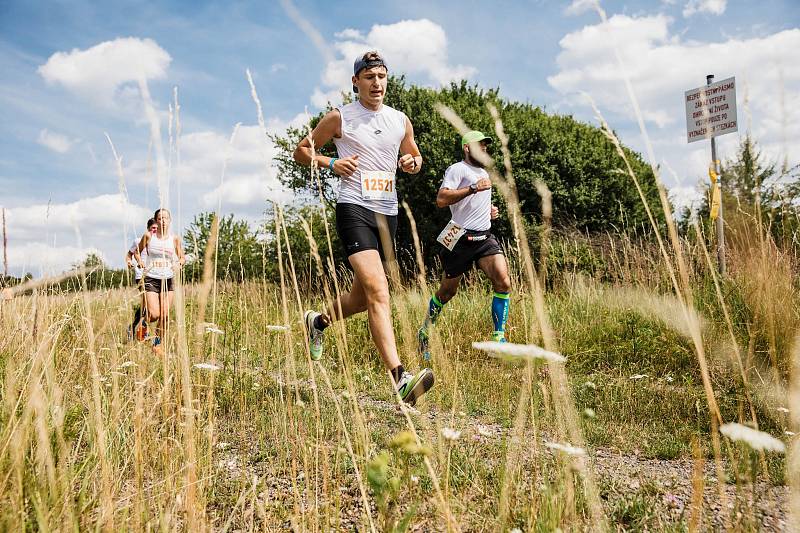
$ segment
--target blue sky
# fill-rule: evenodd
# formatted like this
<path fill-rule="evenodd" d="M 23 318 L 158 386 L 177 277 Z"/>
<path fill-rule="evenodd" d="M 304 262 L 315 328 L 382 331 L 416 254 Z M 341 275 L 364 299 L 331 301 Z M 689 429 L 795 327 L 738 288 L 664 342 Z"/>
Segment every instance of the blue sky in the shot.
<path fill-rule="evenodd" d="M 264 145 L 244 69 L 251 69 L 270 132 L 301 123 L 305 107 L 312 113 L 347 84 L 353 50 L 381 47 L 394 71 L 406 73 L 411 82 L 435 86 L 463 76 L 486 87 L 500 87 L 502 95 L 595 122 L 583 93 L 590 95 L 626 144 L 644 150 L 611 46 L 616 39 L 645 116 L 658 161 L 666 166 L 664 179 L 681 199 L 688 196 L 704 174 L 708 148 L 701 143 L 685 144 L 682 91 L 701 85 L 709 69 L 721 78 L 735 75 L 738 80 L 741 134 L 747 121 L 769 155 L 797 162 L 800 116 L 789 104 L 800 98 L 800 68 L 795 56 L 800 46 L 800 4 L 795 0 L 738 1 L 728 0 L 615 1 L 601 3 L 610 20 L 602 25 L 596 11 L 581 9 L 585 1 L 451 2 L 319 2 L 295 0 L 293 4 L 325 42 L 326 57 L 287 11 L 286 2 L 92 2 L 0 2 L 0 109 L 3 119 L 0 123 L 0 205 L 8 209 L 11 273 L 59 271 L 91 250 L 99 251 L 112 265 L 120 265 L 125 246 L 158 203 L 157 173 L 170 182 L 170 205 L 181 224 L 221 201 L 223 210 L 257 221 L 267 198 L 292 201 L 275 186 L 274 170 L 267 169 L 275 148 Z M 145 78 L 160 127 L 164 158 L 160 167 L 136 78 Z M 168 106 L 177 85 L 181 132 L 176 149 L 170 150 Z M 109 134 L 121 158 L 128 201 L 121 201 L 118 172 L 105 133 Z M 731 154 L 739 134 L 719 139 L 722 156 Z M 219 177 L 227 153 L 228 165 L 223 186 Z M 227 142 L 236 123 L 241 123 L 232 145 Z M 744 113 L 744 91 L 750 100 Z"/>

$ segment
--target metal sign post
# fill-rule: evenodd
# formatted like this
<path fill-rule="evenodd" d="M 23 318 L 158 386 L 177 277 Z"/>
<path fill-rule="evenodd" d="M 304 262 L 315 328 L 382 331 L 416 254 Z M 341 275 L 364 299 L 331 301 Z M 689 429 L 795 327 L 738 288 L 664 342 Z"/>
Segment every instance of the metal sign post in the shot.
<path fill-rule="evenodd" d="M 718 267 L 721 275 L 725 276 L 726 272 L 725 241 L 722 193 L 721 174 L 717 158 L 715 137 L 713 135 L 710 140 L 711 146 L 712 164 L 716 178 L 716 186 L 720 192 L 720 199 L 716 221 L 716 228 L 718 248 L 717 250 L 718 262 Z M 707 86 L 711 85 L 714 78 L 713 74 L 706 75 Z M 734 100 L 734 109 L 735 107 L 735 98 Z"/>
<path fill-rule="evenodd" d="M 719 194 L 712 189 L 712 203 L 711 207 L 712 217 L 716 216 L 717 250 L 718 267 L 721 274 L 725 276 L 726 268 L 724 226 L 720 170 L 717 157 L 715 137 L 733 132 L 738 131 L 735 84 L 735 78 L 729 78 L 713 84 L 714 75 L 710 74 L 706 76 L 706 86 L 686 91 L 685 96 L 687 131 L 687 143 L 710 138 L 714 186 Z M 717 197 L 719 201 L 715 204 Z"/>

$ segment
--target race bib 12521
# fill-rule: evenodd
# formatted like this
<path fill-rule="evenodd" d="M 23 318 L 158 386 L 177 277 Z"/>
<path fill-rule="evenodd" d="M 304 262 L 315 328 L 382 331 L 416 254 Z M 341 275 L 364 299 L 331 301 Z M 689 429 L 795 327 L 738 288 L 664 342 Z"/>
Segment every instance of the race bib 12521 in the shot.
<path fill-rule="evenodd" d="M 396 199 L 395 181 L 395 176 L 393 173 L 384 171 L 371 171 L 361 170 L 361 177 L 362 198 L 366 200 L 392 200 Z"/>
<path fill-rule="evenodd" d="M 463 236 L 466 231 L 466 229 L 456 224 L 451 220 L 437 238 L 437 241 L 447 248 L 451 252 L 459 240 Z"/>

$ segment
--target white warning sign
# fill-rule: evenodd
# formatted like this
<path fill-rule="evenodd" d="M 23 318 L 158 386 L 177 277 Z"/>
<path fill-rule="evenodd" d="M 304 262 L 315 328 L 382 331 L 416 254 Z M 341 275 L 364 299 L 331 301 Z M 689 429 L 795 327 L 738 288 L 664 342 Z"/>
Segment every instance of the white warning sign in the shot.
<path fill-rule="evenodd" d="M 732 77 L 715 83 L 686 91 L 685 98 L 687 133 L 687 143 L 708 139 L 729 133 L 738 131 L 736 101 L 735 78 Z"/>

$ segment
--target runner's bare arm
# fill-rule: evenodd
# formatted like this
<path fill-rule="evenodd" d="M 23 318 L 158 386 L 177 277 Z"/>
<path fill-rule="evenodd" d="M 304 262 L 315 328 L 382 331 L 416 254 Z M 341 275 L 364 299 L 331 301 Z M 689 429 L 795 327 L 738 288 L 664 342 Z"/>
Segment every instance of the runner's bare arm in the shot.
<path fill-rule="evenodd" d="M 404 172 L 411 174 L 415 174 L 419 173 L 422 167 L 422 157 L 414 138 L 413 126 L 410 120 L 406 116 L 405 135 L 400 146 L 400 151 L 403 155 L 399 158 L 398 165 Z"/>
<path fill-rule="evenodd" d="M 175 248 L 178 258 L 179 263 L 182 267 L 185 263 L 185 256 L 184 252 L 182 248 L 181 242 L 178 236 L 174 237 Z"/>
<path fill-rule="evenodd" d="M 437 194 L 436 203 L 438 208 L 443 208 L 452 205 L 473 194 L 473 190 L 468 187 L 458 189 L 440 188 Z M 487 178 L 483 178 L 477 182 L 475 192 L 479 192 L 487 190 L 491 188 L 491 181 Z"/>
<path fill-rule="evenodd" d="M 134 255 L 139 265 L 143 265 L 140 253 L 146 248 L 149 241 L 150 234 L 145 232 L 140 240 L 140 241 L 135 250 Z"/>
<path fill-rule="evenodd" d="M 358 156 L 344 158 L 331 158 L 318 153 L 319 149 L 335 137 L 341 137 L 341 119 L 339 111 L 334 109 L 326 114 L 320 121 L 311 133 L 311 139 L 307 136 L 300 142 L 293 153 L 293 157 L 296 162 L 304 166 L 311 166 L 313 158 L 319 167 L 330 167 L 330 160 L 334 159 L 333 172 L 340 176 L 351 176 L 358 166 Z M 314 148 L 312 152 L 312 138 Z"/>

